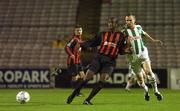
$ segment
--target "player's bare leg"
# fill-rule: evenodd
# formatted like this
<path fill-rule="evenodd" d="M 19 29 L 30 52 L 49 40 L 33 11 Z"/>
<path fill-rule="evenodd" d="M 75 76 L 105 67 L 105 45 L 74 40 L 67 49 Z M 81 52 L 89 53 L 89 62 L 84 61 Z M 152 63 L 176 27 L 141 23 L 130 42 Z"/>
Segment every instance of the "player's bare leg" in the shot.
<path fill-rule="evenodd" d="M 128 78 L 127 83 L 125 89 L 126 91 L 130 92 L 130 87 L 138 82 L 137 81 L 136 75 L 132 69 L 131 70 L 129 74 L 128 73 Z M 144 71 L 145 70 L 142 70 L 142 74 L 144 79 L 145 84 L 147 81 L 147 76 Z"/>
<path fill-rule="evenodd" d="M 135 76 L 134 78 L 132 74 L 131 76 L 128 77 L 127 83 L 125 89 L 125 90 L 129 92 L 130 91 L 130 87 L 136 83 L 136 81 Z"/>
<path fill-rule="evenodd" d="M 151 62 L 150 61 L 146 61 L 145 63 L 144 61 L 143 67 L 146 74 L 148 74 L 149 79 L 148 77 L 148 79 L 150 82 L 154 90 L 154 93 L 157 98 L 159 101 L 163 99 L 163 97 L 159 91 L 158 90 L 157 83 L 155 75 L 152 71 L 151 66 Z"/>
<path fill-rule="evenodd" d="M 137 73 L 137 78 L 139 86 L 143 88 L 144 90 L 144 99 L 147 101 L 149 101 L 150 97 L 149 95 L 148 88 L 145 83 L 144 80 L 143 73 L 141 71 L 138 75 Z"/>

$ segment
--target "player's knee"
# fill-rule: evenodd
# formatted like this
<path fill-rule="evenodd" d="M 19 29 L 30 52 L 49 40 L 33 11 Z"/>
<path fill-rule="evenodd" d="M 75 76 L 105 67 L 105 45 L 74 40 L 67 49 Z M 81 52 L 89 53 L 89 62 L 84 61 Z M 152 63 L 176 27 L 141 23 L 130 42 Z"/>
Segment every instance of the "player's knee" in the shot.
<path fill-rule="evenodd" d="M 144 83 L 142 82 L 144 81 L 140 80 L 138 82 L 140 85 Z"/>
<path fill-rule="evenodd" d="M 105 73 L 103 74 L 101 74 L 100 78 L 101 79 L 99 80 L 104 82 L 109 79 L 109 75 Z"/>
<path fill-rule="evenodd" d="M 149 79 L 155 79 L 155 74 L 151 71 L 147 73 Z"/>
<path fill-rule="evenodd" d="M 79 75 L 79 79 L 84 79 L 85 77 L 85 76 L 84 72 L 80 72 Z"/>
<path fill-rule="evenodd" d="M 85 79 L 88 80 L 92 79 L 95 73 L 93 71 L 89 70 L 86 72 Z"/>
<path fill-rule="evenodd" d="M 143 87 L 145 85 L 144 81 L 140 80 L 139 79 L 138 83 L 140 87 Z"/>
<path fill-rule="evenodd" d="M 156 82 L 156 79 L 155 74 L 150 75 L 152 76 L 148 76 L 148 79 L 150 83 L 152 83 Z"/>

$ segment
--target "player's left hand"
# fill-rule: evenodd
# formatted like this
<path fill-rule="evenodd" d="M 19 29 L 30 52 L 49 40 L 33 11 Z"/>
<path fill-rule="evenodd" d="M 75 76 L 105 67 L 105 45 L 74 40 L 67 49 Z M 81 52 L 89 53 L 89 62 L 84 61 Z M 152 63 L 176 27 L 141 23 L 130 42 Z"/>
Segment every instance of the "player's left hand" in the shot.
<path fill-rule="evenodd" d="M 162 47 L 163 43 L 161 40 L 160 40 L 155 40 L 156 43 L 159 43 Z"/>

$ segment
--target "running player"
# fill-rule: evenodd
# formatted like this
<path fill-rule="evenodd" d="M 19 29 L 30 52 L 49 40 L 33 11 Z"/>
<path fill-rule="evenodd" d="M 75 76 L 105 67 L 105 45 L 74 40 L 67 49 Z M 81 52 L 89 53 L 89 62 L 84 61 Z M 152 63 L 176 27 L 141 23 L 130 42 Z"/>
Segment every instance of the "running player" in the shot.
<path fill-rule="evenodd" d="M 122 47 L 125 42 L 125 38 L 122 32 L 117 31 L 118 24 L 118 20 L 115 18 L 113 17 L 108 19 L 108 26 L 109 30 L 104 32 L 99 33 L 95 38 L 82 44 L 82 46 L 87 47 L 95 47 L 100 46 L 96 54 L 95 55 L 93 60 L 86 74 L 85 80 L 76 88 L 68 98 L 67 101 L 68 104 L 70 104 L 73 100 L 77 92 L 79 92 L 82 88 L 82 87 L 86 85 L 86 84 L 95 74 L 100 73 L 100 79 L 99 81 L 92 90 L 88 97 L 87 97 L 83 103 L 84 104 L 88 105 L 92 105 L 91 99 L 102 89 L 105 82 L 108 78 L 112 72 L 115 67 L 116 63 L 116 59 L 119 51 Z"/>
<path fill-rule="evenodd" d="M 144 88 L 145 92 L 145 100 L 149 101 L 150 96 L 149 95 L 148 91 L 148 87 L 145 85 L 143 75 L 143 69 L 145 72 L 145 74 L 147 74 L 149 78 L 148 78 L 152 85 L 154 89 L 154 93 L 158 100 L 162 100 L 163 97 L 162 96 L 160 92 L 158 91 L 157 84 L 156 80 L 155 75 L 152 71 L 151 67 L 151 63 L 149 57 L 147 48 L 144 45 L 142 38 L 143 37 L 147 38 L 153 42 L 163 44 L 160 40 L 153 39 L 153 38 L 148 35 L 145 31 L 143 31 L 141 26 L 140 25 L 136 25 L 135 22 L 136 20 L 134 15 L 128 15 L 125 17 L 126 25 L 127 23 L 127 28 L 125 28 L 121 31 L 123 32 L 126 37 L 127 35 L 130 45 L 131 43 L 132 51 L 133 51 L 132 54 L 127 55 L 127 58 L 132 67 L 133 70 L 135 74 L 136 74 L 139 81 L 140 86 Z"/>

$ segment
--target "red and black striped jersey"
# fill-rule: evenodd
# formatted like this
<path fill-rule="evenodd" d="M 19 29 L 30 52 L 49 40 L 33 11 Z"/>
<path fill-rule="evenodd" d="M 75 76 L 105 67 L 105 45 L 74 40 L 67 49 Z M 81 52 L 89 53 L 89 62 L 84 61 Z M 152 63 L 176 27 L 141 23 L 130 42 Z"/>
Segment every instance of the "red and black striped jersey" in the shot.
<path fill-rule="evenodd" d="M 106 32 L 102 32 L 97 35 L 92 39 L 82 43 L 81 46 L 84 47 L 92 47 L 101 46 L 98 49 L 98 53 L 100 53 L 100 54 L 108 56 L 112 58 L 116 58 L 118 56 L 119 50 L 121 50 L 123 47 L 125 43 L 125 37 L 123 33 L 121 32 L 112 32 L 108 31 Z"/>
<path fill-rule="evenodd" d="M 70 63 L 78 64 L 81 62 L 80 53 L 81 55 L 81 50 L 80 43 L 82 42 L 81 38 L 77 37 L 79 36 L 75 36 L 66 44 L 65 49 L 66 53 L 68 54 L 67 62 L 68 66 Z M 72 58 L 70 58 L 73 54 L 75 56 L 75 60 L 72 60 Z"/>

